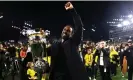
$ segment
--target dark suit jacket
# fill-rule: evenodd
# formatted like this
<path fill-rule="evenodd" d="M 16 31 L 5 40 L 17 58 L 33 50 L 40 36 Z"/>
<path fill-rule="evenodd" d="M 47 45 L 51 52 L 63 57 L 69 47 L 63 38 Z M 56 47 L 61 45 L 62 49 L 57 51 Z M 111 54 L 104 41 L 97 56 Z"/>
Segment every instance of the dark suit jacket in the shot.
<path fill-rule="evenodd" d="M 124 51 L 123 56 L 126 56 L 128 66 L 133 66 L 133 46 L 130 47 Z"/>
<path fill-rule="evenodd" d="M 7 50 L 10 54 L 11 57 L 15 57 L 16 55 L 16 48 L 14 47 L 9 47 Z"/>
<path fill-rule="evenodd" d="M 109 51 L 106 49 L 99 49 L 95 51 L 97 52 L 94 54 L 94 60 L 96 55 L 97 57 L 98 55 L 98 65 L 100 65 L 100 54 L 102 50 L 103 54 L 104 67 L 108 67 L 110 64 Z"/>
<path fill-rule="evenodd" d="M 54 42 L 52 45 L 51 56 L 51 70 L 49 80 L 88 80 L 87 74 L 83 63 L 80 57 L 80 56 L 77 51 L 78 47 L 79 43 L 80 45 L 81 39 L 82 29 L 83 25 L 81 20 L 79 16 L 74 9 L 68 11 L 71 13 L 72 13 L 75 24 L 75 31 L 73 37 L 69 39 L 63 42 L 63 43 L 60 41 L 59 40 Z"/>

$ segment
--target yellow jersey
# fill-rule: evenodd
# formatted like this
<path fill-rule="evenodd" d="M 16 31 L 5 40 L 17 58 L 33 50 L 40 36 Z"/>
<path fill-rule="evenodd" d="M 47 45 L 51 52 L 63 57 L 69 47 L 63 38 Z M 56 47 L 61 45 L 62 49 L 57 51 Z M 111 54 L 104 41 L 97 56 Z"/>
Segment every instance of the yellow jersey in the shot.
<path fill-rule="evenodd" d="M 37 72 L 36 71 L 32 69 L 28 69 L 27 71 L 27 75 L 31 75 L 29 76 L 34 77 Z"/>
<path fill-rule="evenodd" d="M 118 55 L 118 52 L 114 50 L 110 51 L 110 62 L 116 63 L 116 61 L 113 61 L 114 55 Z"/>
<path fill-rule="evenodd" d="M 91 66 L 93 61 L 93 54 L 91 52 L 90 54 L 86 54 L 84 58 L 85 62 L 85 66 Z"/>

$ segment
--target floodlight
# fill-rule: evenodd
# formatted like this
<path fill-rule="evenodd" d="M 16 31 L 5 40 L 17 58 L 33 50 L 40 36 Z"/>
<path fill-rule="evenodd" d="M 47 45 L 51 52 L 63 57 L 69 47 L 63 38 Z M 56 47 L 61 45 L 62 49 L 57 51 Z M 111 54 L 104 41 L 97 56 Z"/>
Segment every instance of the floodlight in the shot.
<path fill-rule="evenodd" d="M 132 18 L 133 16 L 133 15 L 132 16 L 131 14 L 127 16 L 130 18 Z"/>
<path fill-rule="evenodd" d="M 123 19 L 119 19 L 119 21 L 123 21 Z"/>
<path fill-rule="evenodd" d="M 126 20 L 127 21 L 123 21 L 123 25 L 125 25 L 125 26 L 130 24 L 130 22 Z"/>
<path fill-rule="evenodd" d="M 33 33 L 32 32 L 31 30 L 27 30 L 27 34 L 29 35 Z"/>
<path fill-rule="evenodd" d="M 133 17 L 131 20 L 132 24 L 133 22 Z"/>
<path fill-rule="evenodd" d="M 122 27 L 122 24 L 118 24 L 117 27 Z"/>

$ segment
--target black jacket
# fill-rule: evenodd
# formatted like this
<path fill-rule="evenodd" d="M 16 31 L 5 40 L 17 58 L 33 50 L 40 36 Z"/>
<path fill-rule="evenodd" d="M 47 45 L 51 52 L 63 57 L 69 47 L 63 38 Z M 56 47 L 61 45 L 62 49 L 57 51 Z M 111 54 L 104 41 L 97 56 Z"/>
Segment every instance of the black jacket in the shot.
<path fill-rule="evenodd" d="M 124 51 L 123 56 L 126 56 L 128 66 L 133 66 L 133 46 L 130 47 Z"/>
<path fill-rule="evenodd" d="M 97 55 L 98 57 L 98 63 L 96 64 L 100 65 L 100 54 L 102 50 L 103 54 L 104 67 L 108 67 L 110 65 L 110 61 L 109 52 L 107 49 L 97 49 L 94 55 L 94 60 Z"/>
<path fill-rule="evenodd" d="M 16 55 L 16 49 L 13 45 L 13 47 L 9 47 L 7 50 L 10 54 L 11 57 L 15 57 Z"/>
<path fill-rule="evenodd" d="M 63 42 L 63 43 L 60 41 L 59 40 L 54 42 L 52 45 L 51 50 L 52 48 L 51 53 L 51 70 L 49 80 L 88 80 L 87 73 L 85 69 L 84 64 L 81 59 L 79 54 L 78 53 L 78 45 L 80 44 L 81 40 L 82 29 L 83 25 L 79 15 L 78 15 L 74 9 L 68 11 L 71 13 L 72 13 L 75 24 L 75 31 L 72 37 L 72 38 L 69 39 Z"/>

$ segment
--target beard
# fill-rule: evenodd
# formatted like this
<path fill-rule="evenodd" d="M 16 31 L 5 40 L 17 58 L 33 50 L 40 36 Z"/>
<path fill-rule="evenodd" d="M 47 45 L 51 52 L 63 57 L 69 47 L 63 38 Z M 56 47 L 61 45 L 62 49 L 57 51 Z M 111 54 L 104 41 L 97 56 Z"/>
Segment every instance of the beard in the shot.
<path fill-rule="evenodd" d="M 62 34 L 62 38 L 65 40 L 68 40 L 70 38 L 69 35 L 65 34 Z"/>

